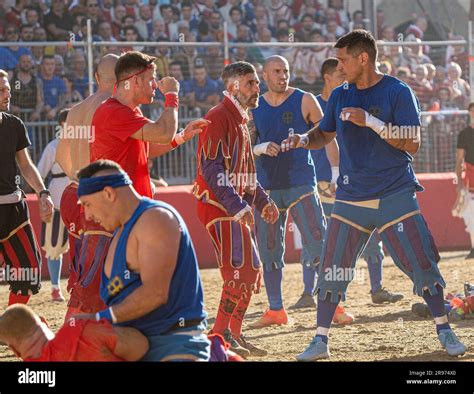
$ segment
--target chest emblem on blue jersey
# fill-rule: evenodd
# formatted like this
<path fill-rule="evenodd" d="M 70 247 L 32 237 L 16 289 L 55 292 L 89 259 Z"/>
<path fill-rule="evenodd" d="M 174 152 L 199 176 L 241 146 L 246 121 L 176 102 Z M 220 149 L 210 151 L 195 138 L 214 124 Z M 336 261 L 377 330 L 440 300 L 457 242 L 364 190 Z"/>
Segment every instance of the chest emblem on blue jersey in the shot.
<path fill-rule="evenodd" d="M 372 116 L 379 117 L 381 113 L 381 108 L 378 106 L 374 106 L 374 105 L 370 107 L 368 111 Z"/>
<path fill-rule="evenodd" d="M 293 113 L 288 111 L 287 111 L 282 114 L 282 120 L 284 124 L 291 124 L 293 121 Z"/>
<path fill-rule="evenodd" d="M 115 276 L 115 277 L 111 279 L 108 285 L 107 284 L 108 294 L 111 296 L 116 296 L 120 291 L 124 289 L 124 286 L 122 281 L 120 277 L 119 276 Z"/>

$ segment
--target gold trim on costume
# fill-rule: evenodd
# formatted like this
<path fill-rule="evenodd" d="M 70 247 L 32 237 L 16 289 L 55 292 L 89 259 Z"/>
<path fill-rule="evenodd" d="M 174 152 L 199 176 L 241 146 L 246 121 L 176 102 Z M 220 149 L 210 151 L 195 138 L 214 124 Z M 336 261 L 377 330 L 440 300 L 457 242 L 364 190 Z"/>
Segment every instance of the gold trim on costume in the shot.
<path fill-rule="evenodd" d="M 204 190 L 200 195 L 199 192 L 199 186 L 196 182 L 194 185 L 192 194 L 199 200 L 201 201 L 204 195 L 206 197 L 206 201 L 203 201 L 203 203 L 207 203 L 216 207 L 220 209 L 227 214 L 227 212 L 223 205 L 211 199 L 210 199 L 208 190 Z"/>
<path fill-rule="evenodd" d="M 282 212 L 288 211 L 294 206 L 306 197 L 311 195 L 314 194 L 318 194 L 316 189 L 312 191 L 304 194 L 300 196 L 297 200 L 293 201 L 286 209 L 284 208 L 278 208 L 279 211 Z"/>
<path fill-rule="evenodd" d="M 172 355 L 169 355 L 161 359 L 160 361 L 164 362 L 169 361 L 176 359 L 184 359 L 193 361 L 197 361 L 198 359 L 198 357 L 193 355 L 187 354 L 176 354 Z"/>
<path fill-rule="evenodd" d="M 400 222 L 405 219 L 407 218 L 415 215 L 421 213 L 420 210 L 416 210 L 403 215 L 400 217 L 387 223 L 378 229 L 379 234 L 389 227 L 396 223 Z"/>
<path fill-rule="evenodd" d="M 319 195 L 321 203 L 322 202 L 329 204 L 334 204 L 336 198 L 332 196 L 327 193 L 330 188 L 331 183 L 326 181 L 319 181 L 317 184 L 317 188 Z"/>
<path fill-rule="evenodd" d="M 336 199 L 335 201 L 338 202 L 356 206 L 359 207 L 374 209 L 379 209 L 380 201 L 380 199 L 369 200 L 361 201 L 354 201 L 340 200 Z"/>
<path fill-rule="evenodd" d="M 101 235 L 106 236 L 110 238 L 114 237 L 113 236 L 111 233 L 104 231 L 98 230 L 95 230 L 91 231 L 86 231 L 85 230 L 84 235 Z"/>
<path fill-rule="evenodd" d="M 368 234 L 371 234 L 373 230 L 370 230 L 363 227 L 343 217 L 333 213 L 330 217 L 335 218 L 357 229 Z"/>
<path fill-rule="evenodd" d="M 9 233 L 9 234 L 6 238 L 2 239 L 0 239 L 0 242 L 5 242 L 17 232 L 24 227 L 30 224 L 30 220 L 28 220 L 21 224 Z"/>

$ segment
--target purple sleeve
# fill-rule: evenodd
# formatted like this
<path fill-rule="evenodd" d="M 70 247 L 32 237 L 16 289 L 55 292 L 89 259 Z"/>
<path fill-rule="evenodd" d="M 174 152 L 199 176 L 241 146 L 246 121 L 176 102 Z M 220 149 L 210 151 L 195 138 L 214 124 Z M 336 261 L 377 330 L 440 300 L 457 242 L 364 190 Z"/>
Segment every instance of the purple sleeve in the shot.
<path fill-rule="evenodd" d="M 202 159 L 201 166 L 203 177 L 209 187 L 215 195 L 220 204 L 222 204 L 229 214 L 229 215 L 234 216 L 248 205 L 236 192 L 233 186 L 231 186 L 230 182 L 226 182 L 227 178 L 223 163 L 224 159 L 222 154 L 219 150 L 215 159 L 216 160 Z"/>
<path fill-rule="evenodd" d="M 255 195 L 251 195 L 247 193 L 245 194 L 244 199 L 251 205 L 253 200 L 253 204 L 258 211 L 262 212 L 264 208 L 271 200 L 270 198 L 257 180 Z"/>

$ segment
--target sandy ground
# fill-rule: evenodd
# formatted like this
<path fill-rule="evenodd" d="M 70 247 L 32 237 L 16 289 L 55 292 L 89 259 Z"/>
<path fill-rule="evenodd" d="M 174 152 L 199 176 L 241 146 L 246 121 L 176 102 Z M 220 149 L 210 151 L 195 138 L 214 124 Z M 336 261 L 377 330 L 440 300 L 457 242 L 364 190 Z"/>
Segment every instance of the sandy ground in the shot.
<path fill-rule="evenodd" d="M 370 285 L 366 263 L 359 260 L 357 276 L 350 286 L 348 292 L 348 298 L 344 305 L 357 318 L 351 326 L 333 326 L 330 338 L 331 342 L 332 361 L 448 361 L 453 360 L 442 350 L 435 334 L 433 322 L 429 319 L 424 319 L 414 316 L 411 312 L 411 304 L 422 299 L 413 295 L 411 282 L 396 268 L 389 257 L 384 261 L 384 286 L 391 290 L 402 292 L 405 296 L 404 300 L 396 304 L 372 305 L 369 293 Z M 252 360 L 273 361 L 293 361 L 296 354 L 304 350 L 314 334 L 315 310 L 308 309 L 288 312 L 293 323 L 286 326 L 279 326 L 263 329 L 245 329 L 246 325 L 256 320 L 267 307 L 265 290 L 260 294 L 254 296 L 244 324 L 244 330 L 249 340 L 253 343 L 268 350 L 268 356 Z M 442 253 L 440 267 L 447 283 L 447 290 L 453 292 L 461 292 L 464 281 L 474 282 L 474 260 L 464 261 L 465 252 Z M 42 291 L 30 300 L 30 306 L 48 321 L 54 331 L 61 326 L 66 309 L 66 303 L 50 303 L 50 283 L 45 281 Z M 218 269 L 202 270 L 206 303 L 211 325 L 214 320 L 221 291 L 222 284 Z M 284 271 L 284 301 L 286 306 L 293 304 L 302 292 L 302 279 L 301 266 L 297 264 L 288 264 Z M 474 361 L 474 320 L 466 320 L 451 324 L 469 349 L 468 353 L 457 360 Z M 8 286 L 0 286 L 0 312 L 7 306 Z M 0 361 L 12 361 L 17 360 L 7 348 L 0 346 Z M 65 289 L 65 279 L 61 287 Z"/>

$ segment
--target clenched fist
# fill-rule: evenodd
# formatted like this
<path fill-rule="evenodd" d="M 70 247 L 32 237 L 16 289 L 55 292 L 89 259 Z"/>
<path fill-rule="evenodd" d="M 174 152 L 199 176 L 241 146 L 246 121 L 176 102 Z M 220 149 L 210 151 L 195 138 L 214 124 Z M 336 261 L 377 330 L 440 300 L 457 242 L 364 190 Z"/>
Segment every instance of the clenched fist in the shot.
<path fill-rule="evenodd" d="M 161 93 L 164 95 L 167 93 L 179 93 L 180 85 L 178 81 L 175 78 L 171 77 L 165 77 L 158 81 L 158 87 Z"/>

